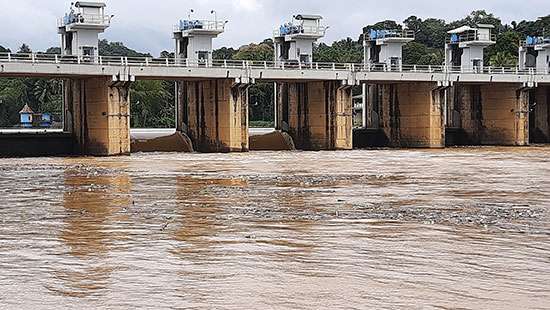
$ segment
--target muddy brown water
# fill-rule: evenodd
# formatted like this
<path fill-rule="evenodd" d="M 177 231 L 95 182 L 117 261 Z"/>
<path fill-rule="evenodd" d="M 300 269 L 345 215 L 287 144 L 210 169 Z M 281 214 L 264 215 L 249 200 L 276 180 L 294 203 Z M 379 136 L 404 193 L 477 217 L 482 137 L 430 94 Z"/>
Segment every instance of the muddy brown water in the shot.
<path fill-rule="evenodd" d="M 254 309 L 550 309 L 550 147 L 527 148 L 472 148 L 428 151 L 386 150 L 339 152 L 257 152 L 246 154 L 143 154 L 114 158 L 67 158 L 1 159 L 0 167 L 0 309 L 60 309 L 73 308 L 126 309 L 141 308 Z"/>

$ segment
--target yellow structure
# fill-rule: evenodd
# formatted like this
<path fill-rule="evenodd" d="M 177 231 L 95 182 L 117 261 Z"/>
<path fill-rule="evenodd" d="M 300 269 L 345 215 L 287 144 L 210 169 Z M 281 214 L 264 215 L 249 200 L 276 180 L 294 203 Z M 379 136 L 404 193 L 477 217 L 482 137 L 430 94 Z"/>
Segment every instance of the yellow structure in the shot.
<path fill-rule="evenodd" d="M 249 148 L 248 117 L 248 84 L 236 84 L 232 79 L 213 79 L 198 81 L 182 81 L 178 83 L 178 99 L 177 126 L 179 130 L 187 134 L 191 138 L 195 150 L 202 152 L 246 152 Z"/>
<path fill-rule="evenodd" d="M 308 150 L 349 150 L 353 148 L 352 133 L 352 96 L 351 87 L 341 85 L 339 81 L 323 81 L 319 82 L 282 82 L 277 84 L 277 117 L 276 124 L 277 128 L 290 134 L 297 149 Z"/>
<path fill-rule="evenodd" d="M 400 83 L 369 85 L 367 105 L 367 123 L 370 128 L 379 128 L 383 131 L 392 147 L 417 147 L 440 148 L 445 146 L 445 134 L 442 110 L 444 90 L 433 82 L 420 82 L 416 83 Z"/>
<path fill-rule="evenodd" d="M 99 77 L 98 78 L 74 79 L 65 81 L 65 101 L 66 129 L 73 133 L 76 143 L 77 152 L 82 154 L 99 156 L 122 155 L 130 153 L 130 112 L 129 85 L 125 83 L 113 83 L 111 78 Z"/>
<path fill-rule="evenodd" d="M 458 129 L 459 134 L 464 136 L 460 144 L 479 145 L 510 145 L 523 146 L 529 144 L 529 115 L 531 108 L 531 103 L 535 98 L 535 89 L 524 88 L 522 84 L 510 83 L 457 84 L 449 92 L 447 125 L 450 129 Z M 539 122 L 538 127 L 546 128 L 548 121 L 547 112 L 545 118 L 540 111 L 538 120 L 534 118 L 532 122 Z"/>

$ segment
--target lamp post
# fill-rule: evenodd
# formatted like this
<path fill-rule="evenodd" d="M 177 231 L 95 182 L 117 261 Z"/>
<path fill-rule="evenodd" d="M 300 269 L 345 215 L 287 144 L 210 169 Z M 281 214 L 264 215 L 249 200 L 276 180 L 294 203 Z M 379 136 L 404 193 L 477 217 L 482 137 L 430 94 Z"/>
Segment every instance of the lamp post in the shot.
<path fill-rule="evenodd" d="M 213 11 L 212 9 L 211 14 L 213 14 L 215 18 L 215 22 L 217 26 L 217 13 L 214 9 Z"/>

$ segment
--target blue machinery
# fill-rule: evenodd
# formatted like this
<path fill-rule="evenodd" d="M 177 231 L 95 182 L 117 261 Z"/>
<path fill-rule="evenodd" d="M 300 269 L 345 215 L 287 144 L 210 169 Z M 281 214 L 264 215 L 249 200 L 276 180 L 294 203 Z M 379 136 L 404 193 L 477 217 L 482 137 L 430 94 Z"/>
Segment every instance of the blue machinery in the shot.
<path fill-rule="evenodd" d="M 369 36 L 370 40 L 374 40 L 387 38 L 391 38 L 402 37 L 403 35 L 404 34 L 400 31 L 396 30 L 376 30 L 373 29 L 369 30 Z"/>
<path fill-rule="evenodd" d="M 63 19 L 64 25 L 69 25 L 75 23 L 83 23 L 84 21 L 84 17 L 80 14 L 75 14 L 75 13 L 71 11 L 69 14 L 65 14 L 64 18 Z"/>
<path fill-rule="evenodd" d="M 182 31 L 190 30 L 195 29 L 203 29 L 204 27 L 204 25 L 202 21 L 196 20 L 180 20 L 179 26 Z"/>
<path fill-rule="evenodd" d="M 302 25 L 295 25 L 291 23 L 287 23 L 285 24 L 280 26 L 280 35 L 287 35 L 304 33 L 304 29 Z"/>
<path fill-rule="evenodd" d="M 525 41 L 526 45 L 532 46 L 530 45 L 546 44 L 550 44 L 550 37 L 543 37 L 527 36 Z"/>

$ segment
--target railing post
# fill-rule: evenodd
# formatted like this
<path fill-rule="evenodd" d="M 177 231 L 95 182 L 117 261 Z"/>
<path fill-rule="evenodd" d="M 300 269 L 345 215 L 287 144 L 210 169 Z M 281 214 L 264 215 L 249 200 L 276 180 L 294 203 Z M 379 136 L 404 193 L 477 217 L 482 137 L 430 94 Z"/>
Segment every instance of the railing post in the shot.
<path fill-rule="evenodd" d="M 149 64 L 149 57 L 146 57 L 145 60 L 145 66 L 148 66 Z"/>
<path fill-rule="evenodd" d="M 224 60 L 224 68 L 227 68 L 227 60 Z"/>
<path fill-rule="evenodd" d="M 333 71 L 336 70 L 336 64 L 334 63 L 332 63 L 332 69 Z"/>
<path fill-rule="evenodd" d="M 299 66 L 299 70 L 303 69 L 302 68 L 302 66 L 301 62 L 298 62 Z"/>
<path fill-rule="evenodd" d="M 417 72 L 417 65 L 414 65 L 413 67 L 413 71 L 416 72 Z"/>
<path fill-rule="evenodd" d="M 264 68 L 267 69 L 268 68 L 267 63 L 267 61 L 264 61 Z"/>
<path fill-rule="evenodd" d="M 120 57 L 121 63 L 121 65 L 124 65 L 124 57 Z"/>
<path fill-rule="evenodd" d="M 81 55 L 78 55 L 77 58 L 77 63 L 80 64 L 81 62 Z"/>
<path fill-rule="evenodd" d="M 33 52 L 31 55 L 32 63 L 35 63 L 35 55 Z"/>
<path fill-rule="evenodd" d="M 351 70 L 354 71 L 355 71 L 355 64 L 352 63 L 351 66 Z"/>
<path fill-rule="evenodd" d="M 430 64 L 428 67 L 428 72 L 431 73 L 432 71 L 432 67 Z"/>
<path fill-rule="evenodd" d="M 282 65 L 282 70 L 285 70 L 285 62 L 283 61 L 281 65 Z"/>
<path fill-rule="evenodd" d="M 506 68 L 502 67 L 502 74 L 505 74 L 505 69 Z"/>
<path fill-rule="evenodd" d="M 245 69 L 246 67 L 246 61 L 243 60 L 242 63 L 242 68 Z"/>
<path fill-rule="evenodd" d="M 319 70 L 319 63 L 316 63 L 316 70 Z"/>
<path fill-rule="evenodd" d="M 125 57 L 125 65 L 128 66 L 128 57 Z"/>
<path fill-rule="evenodd" d="M 169 67 L 169 59 L 167 58 L 166 57 L 165 62 L 167 67 Z"/>
<path fill-rule="evenodd" d="M 55 58 L 55 63 L 58 64 L 59 62 L 58 56 L 56 53 Z"/>
<path fill-rule="evenodd" d="M 11 53 L 8 53 L 8 62 L 11 62 L 12 58 L 11 60 Z"/>
<path fill-rule="evenodd" d="M 188 67 L 189 67 L 189 60 L 187 57 L 185 60 L 185 66 Z"/>

